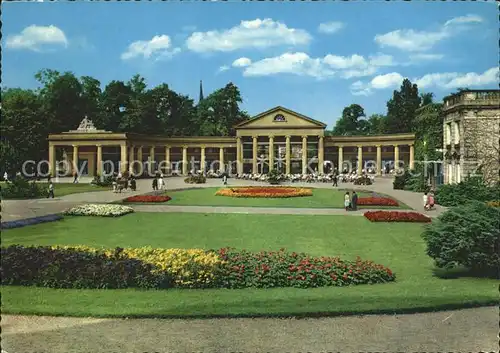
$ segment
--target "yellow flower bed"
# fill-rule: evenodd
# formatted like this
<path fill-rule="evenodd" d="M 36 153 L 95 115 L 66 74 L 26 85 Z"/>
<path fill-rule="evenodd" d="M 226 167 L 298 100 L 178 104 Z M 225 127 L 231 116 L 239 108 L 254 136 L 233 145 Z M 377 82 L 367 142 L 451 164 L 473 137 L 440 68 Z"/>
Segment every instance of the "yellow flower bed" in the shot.
<path fill-rule="evenodd" d="M 214 281 L 217 268 L 223 263 L 217 254 L 200 249 L 166 249 L 146 247 L 140 248 L 124 248 L 122 254 L 131 259 L 137 259 L 156 266 L 155 272 L 165 272 L 172 276 L 176 286 L 181 287 L 204 287 L 210 284 Z M 100 249 L 83 246 L 54 246 L 53 249 L 66 249 L 70 248 L 91 253 L 102 252 L 108 256 L 114 255 L 115 249 Z"/>
<path fill-rule="evenodd" d="M 227 196 L 231 197 L 252 198 L 282 198 L 297 197 L 312 196 L 312 189 L 308 188 L 304 188 L 283 186 L 252 186 L 248 187 L 242 187 L 226 188 L 218 190 L 215 194 L 217 196 Z"/>
<path fill-rule="evenodd" d="M 487 202 L 487 205 L 491 207 L 500 207 L 500 201 L 491 201 Z"/>

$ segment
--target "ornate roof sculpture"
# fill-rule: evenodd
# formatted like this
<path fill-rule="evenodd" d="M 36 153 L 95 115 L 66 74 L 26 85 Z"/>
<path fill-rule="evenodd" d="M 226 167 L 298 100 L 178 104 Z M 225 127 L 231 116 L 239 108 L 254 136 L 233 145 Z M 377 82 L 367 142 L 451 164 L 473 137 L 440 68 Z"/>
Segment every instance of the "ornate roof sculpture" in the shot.
<path fill-rule="evenodd" d="M 94 125 L 91 119 L 88 118 L 88 116 L 85 116 L 80 123 L 77 129 L 76 130 L 72 130 L 69 132 L 74 133 L 102 133 L 107 132 L 109 131 L 102 130 L 98 130 Z"/>

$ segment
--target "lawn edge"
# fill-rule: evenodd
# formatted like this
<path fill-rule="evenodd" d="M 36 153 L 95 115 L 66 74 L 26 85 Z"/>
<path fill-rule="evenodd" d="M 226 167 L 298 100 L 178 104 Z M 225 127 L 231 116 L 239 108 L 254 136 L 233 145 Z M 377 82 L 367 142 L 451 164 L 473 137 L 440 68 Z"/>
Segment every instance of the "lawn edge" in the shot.
<path fill-rule="evenodd" d="M 416 314 L 485 307 L 498 307 L 499 300 L 487 299 L 489 300 L 471 301 L 461 303 L 443 304 L 432 306 L 412 307 L 398 308 L 338 311 L 314 312 L 304 312 L 300 313 L 290 312 L 279 313 L 227 314 L 194 314 L 190 315 L 154 314 L 103 314 L 95 315 L 87 313 L 48 313 L 42 310 L 11 310 L 2 308 L 2 314 L 11 315 L 40 316 L 56 317 L 93 318 L 126 319 L 182 319 L 186 320 L 227 319 L 243 319 L 247 318 L 252 319 L 258 318 L 269 319 L 284 319 L 288 318 L 299 319 L 313 319 L 337 317 L 362 316 L 375 315 L 401 315 Z"/>

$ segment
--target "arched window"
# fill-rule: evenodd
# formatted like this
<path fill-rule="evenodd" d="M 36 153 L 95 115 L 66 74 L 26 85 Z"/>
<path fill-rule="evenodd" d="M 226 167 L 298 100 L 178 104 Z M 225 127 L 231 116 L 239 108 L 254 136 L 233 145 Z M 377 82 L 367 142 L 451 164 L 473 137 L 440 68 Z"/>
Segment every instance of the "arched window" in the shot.
<path fill-rule="evenodd" d="M 284 115 L 281 114 L 277 114 L 276 116 L 275 114 L 274 121 L 277 122 L 283 122 L 287 120 L 285 118 Z"/>

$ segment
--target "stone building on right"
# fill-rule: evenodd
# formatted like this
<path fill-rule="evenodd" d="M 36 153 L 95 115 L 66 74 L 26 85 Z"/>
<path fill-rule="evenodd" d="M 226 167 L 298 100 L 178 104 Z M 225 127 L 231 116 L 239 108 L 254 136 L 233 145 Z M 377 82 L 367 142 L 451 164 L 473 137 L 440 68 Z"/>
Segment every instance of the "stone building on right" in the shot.
<path fill-rule="evenodd" d="M 442 113 L 443 117 L 443 148 L 443 171 L 445 184 L 458 183 L 469 175 L 482 174 L 488 183 L 493 183 L 498 181 L 500 177 L 500 90 L 463 90 L 458 93 L 445 97 Z"/>

